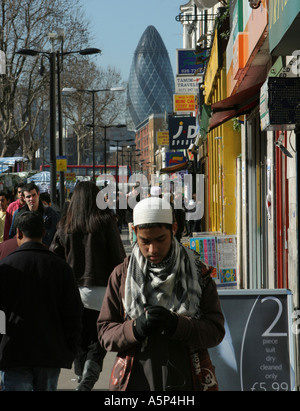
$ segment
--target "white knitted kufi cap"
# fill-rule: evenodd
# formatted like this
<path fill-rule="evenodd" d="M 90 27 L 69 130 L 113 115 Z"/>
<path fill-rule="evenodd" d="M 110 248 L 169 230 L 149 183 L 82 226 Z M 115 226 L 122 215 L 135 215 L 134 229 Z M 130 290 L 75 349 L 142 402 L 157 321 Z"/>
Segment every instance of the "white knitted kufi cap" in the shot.
<path fill-rule="evenodd" d="M 153 196 L 160 196 L 161 194 L 161 187 L 157 186 L 152 186 L 150 190 L 150 195 Z"/>
<path fill-rule="evenodd" d="M 150 197 L 145 199 L 144 199 L 137 203 L 133 210 L 133 225 L 135 226 L 143 224 L 158 223 L 173 224 L 173 218 L 172 209 L 169 202 L 165 200 L 158 197 Z"/>

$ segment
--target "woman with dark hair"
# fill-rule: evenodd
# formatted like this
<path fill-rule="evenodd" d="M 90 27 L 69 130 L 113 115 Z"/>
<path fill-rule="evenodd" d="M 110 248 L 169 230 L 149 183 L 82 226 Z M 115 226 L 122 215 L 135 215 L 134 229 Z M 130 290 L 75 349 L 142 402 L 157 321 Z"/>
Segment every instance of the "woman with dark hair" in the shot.
<path fill-rule="evenodd" d="M 78 354 L 74 363 L 75 367 L 75 373 L 79 376 L 80 382 L 76 390 L 85 391 L 90 391 L 99 377 L 106 352 L 100 347 L 97 336 L 96 322 L 101 308 L 102 301 L 109 277 L 114 268 L 123 261 L 126 256 L 114 215 L 107 209 L 102 211 L 97 207 L 96 198 L 99 190 L 93 182 L 80 182 L 76 186 L 65 216 L 59 222 L 56 233 L 51 245 L 50 249 L 67 261 L 74 271 L 84 307 L 82 336 Z"/>

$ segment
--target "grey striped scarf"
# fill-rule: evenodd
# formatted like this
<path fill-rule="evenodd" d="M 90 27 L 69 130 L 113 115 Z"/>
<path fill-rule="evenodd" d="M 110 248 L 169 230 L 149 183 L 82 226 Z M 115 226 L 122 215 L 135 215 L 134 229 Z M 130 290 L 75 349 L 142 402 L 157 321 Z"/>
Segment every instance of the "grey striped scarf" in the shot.
<path fill-rule="evenodd" d="M 127 317 L 134 319 L 142 314 L 146 305 L 160 305 L 174 312 L 194 318 L 200 317 L 200 301 L 202 292 L 201 285 L 202 278 L 199 257 L 197 253 L 183 246 L 175 239 L 173 239 L 171 253 L 162 263 L 155 265 L 149 262 L 142 254 L 137 244 L 133 248 L 127 272 L 125 287 L 125 291 L 124 306 Z"/>

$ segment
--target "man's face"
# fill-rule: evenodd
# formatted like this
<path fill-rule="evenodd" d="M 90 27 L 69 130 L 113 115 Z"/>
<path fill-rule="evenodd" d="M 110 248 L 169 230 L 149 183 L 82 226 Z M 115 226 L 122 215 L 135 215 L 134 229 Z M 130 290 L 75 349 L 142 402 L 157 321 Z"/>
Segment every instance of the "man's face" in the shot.
<path fill-rule="evenodd" d="M 34 188 L 33 190 L 29 191 L 24 191 L 24 193 L 25 201 L 30 211 L 36 211 L 38 210 L 39 202 L 39 192 L 38 194 Z"/>
<path fill-rule="evenodd" d="M 21 204 L 25 204 L 24 195 L 22 189 L 23 188 L 18 187 L 17 190 L 18 199 L 20 200 Z"/>
<path fill-rule="evenodd" d="M 168 254 L 171 247 L 172 241 L 172 234 L 170 230 L 164 226 L 160 227 L 155 227 L 144 229 L 135 228 L 135 232 L 137 237 L 137 242 L 140 250 L 144 257 L 149 261 L 154 264 L 158 264 L 162 262 Z"/>
<path fill-rule="evenodd" d="M 8 205 L 8 201 L 5 196 L 0 196 L 0 210 L 2 211 L 6 211 Z"/>

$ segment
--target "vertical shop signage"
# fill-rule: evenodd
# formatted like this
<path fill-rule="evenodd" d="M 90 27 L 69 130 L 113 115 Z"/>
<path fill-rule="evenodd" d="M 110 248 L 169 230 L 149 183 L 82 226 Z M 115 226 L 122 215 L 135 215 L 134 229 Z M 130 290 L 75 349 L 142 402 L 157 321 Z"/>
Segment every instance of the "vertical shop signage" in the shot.
<path fill-rule="evenodd" d="M 188 75 L 192 76 L 202 67 L 204 72 L 204 66 L 202 65 L 197 64 L 196 60 L 197 58 L 195 54 L 195 49 L 177 49 L 177 75 L 182 75 L 186 76 Z"/>
<path fill-rule="evenodd" d="M 188 149 L 190 145 L 193 141 L 197 134 L 196 127 L 196 117 L 169 117 L 169 149 Z"/>
<path fill-rule="evenodd" d="M 169 144 L 169 131 L 158 131 L 156 135 L 157 135 L 157 145 L 164 146 L 168 146 Z"/>
<path fill-rule="evenodd" d="M 194 112 L 196 108 L 195 101 L 195 95 L 191 94 L 186 94 L 184 95 L 180 94 L 177 94 L 173 95 L 173 111 L 176 112 L 185 112 L 187 113 Z"/>
<path fill-rule="evenodd" d="M 184 152 L 166 152 L 166 163 L 167 167 L 172 166 L 179 164 L 185 163 L 186 162 L 186 158 L 183 153 Z"/>

